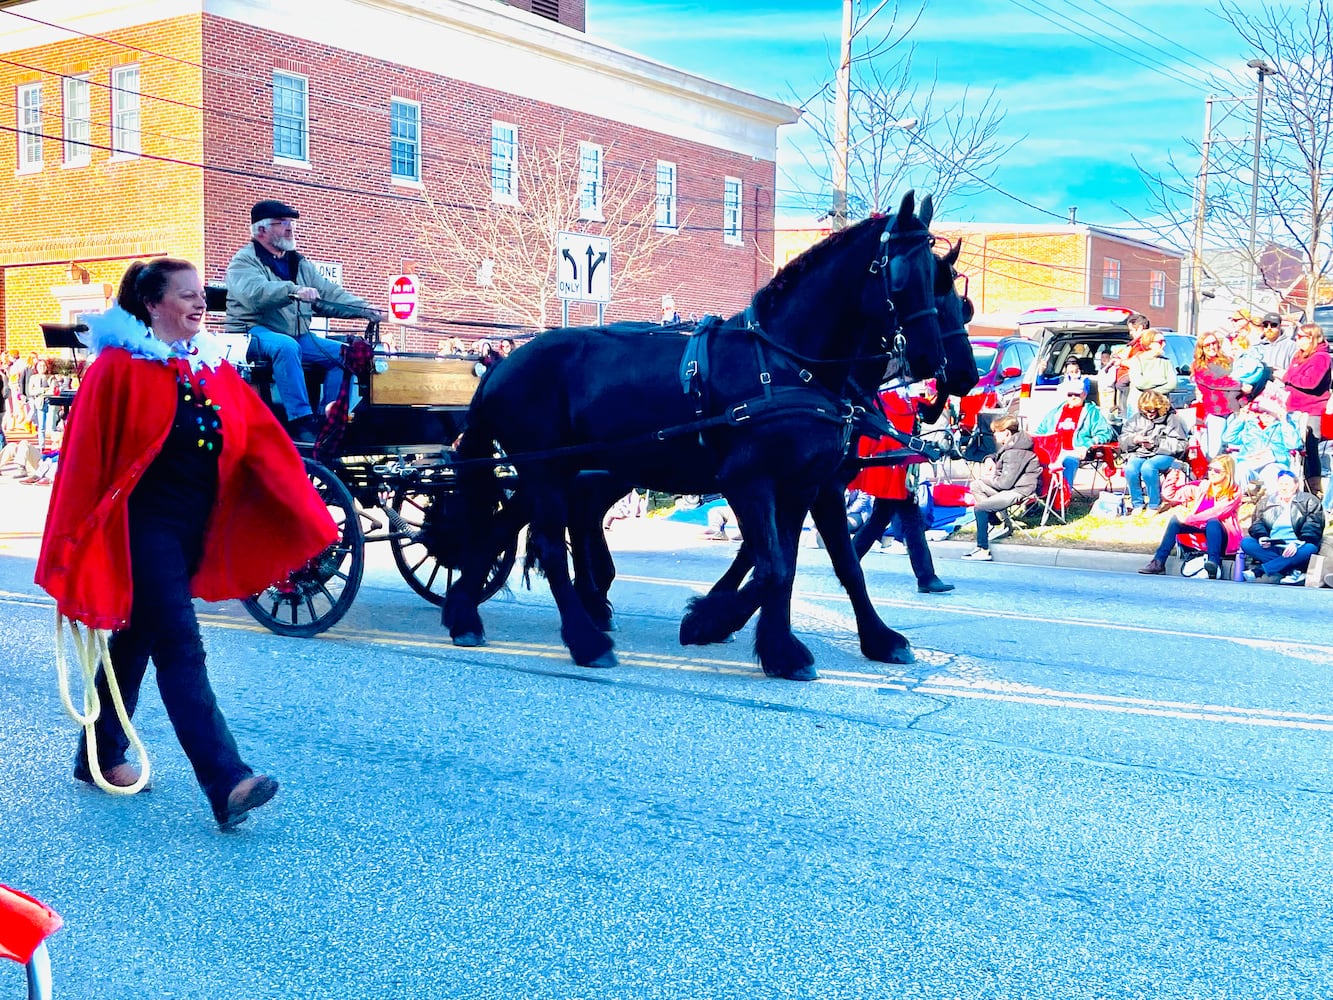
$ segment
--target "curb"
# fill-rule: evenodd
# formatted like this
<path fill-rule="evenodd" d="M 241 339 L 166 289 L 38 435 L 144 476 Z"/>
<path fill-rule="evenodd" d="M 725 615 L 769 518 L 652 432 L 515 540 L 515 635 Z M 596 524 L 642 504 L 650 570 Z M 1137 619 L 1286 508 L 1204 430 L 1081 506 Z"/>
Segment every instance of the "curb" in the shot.
<path fill-rule="evenodd" d="M 1150 558 L 1152 554 L 1116 552 L 1103 550 L 1066 548 L 1026 545 L 996 541 L 990 547 L 993 562 L 1136 574 L 1138 569 Z M 959 559 L 975 547 L 971 542 L 945 541 L 930 543 L 932 552 L 940 556 Z"/>

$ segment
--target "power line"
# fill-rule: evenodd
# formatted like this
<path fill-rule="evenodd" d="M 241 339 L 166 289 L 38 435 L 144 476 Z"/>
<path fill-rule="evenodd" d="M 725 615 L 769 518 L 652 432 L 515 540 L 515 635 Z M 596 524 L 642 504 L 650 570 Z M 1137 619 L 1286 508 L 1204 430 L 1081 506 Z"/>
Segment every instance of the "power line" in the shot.
<path fill-rule="evenodd" d="M 1051 24 L 1060 29 L 1073 34 L 1101 48 L 1110 48 L 1118 51 L 1121 56 L 1152 72 L 1192 88 L 1206 86 L 1206 81 L 1189 77 L 1143 58 L 1123 44 L 1114 41 L 1105 35 L 1038 0 L 1007 0 L 1010 4 Z M 1025 2 L 1033 4 L 1039 9 L 1025 6 Z M 1044 15 L 1041 10 L 1049 11 L 1052 16 Z"/>

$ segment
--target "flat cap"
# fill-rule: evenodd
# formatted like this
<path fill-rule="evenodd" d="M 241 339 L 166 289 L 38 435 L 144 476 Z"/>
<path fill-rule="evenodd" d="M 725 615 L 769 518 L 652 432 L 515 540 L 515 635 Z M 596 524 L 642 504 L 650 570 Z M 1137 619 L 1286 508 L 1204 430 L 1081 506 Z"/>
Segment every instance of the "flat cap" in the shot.
<path fill-rule="evenodd" d="M 268 219 L 299 218 L 299 212 L 294 208 L 276 199 L 266 199 L 255 204 L 250 211 L 252 224 Z"/>

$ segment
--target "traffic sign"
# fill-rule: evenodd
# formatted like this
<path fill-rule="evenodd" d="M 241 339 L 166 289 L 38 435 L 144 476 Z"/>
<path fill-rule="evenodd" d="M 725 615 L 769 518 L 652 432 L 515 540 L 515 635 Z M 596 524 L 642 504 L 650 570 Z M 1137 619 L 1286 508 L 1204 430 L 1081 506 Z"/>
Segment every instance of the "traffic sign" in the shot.
<path fill-rule="evenodd" d="M 414 277 L 410 275 L 399 275 L 391 280 L 389 295 L 389 314 L 392 321 L 402 323 L 412 322 L 416 312 L 418 301 L 418 290 Z"/>
<path fill-rule="evenodd" d="M 557 294 L 559 299 L 570 301 L 587 301 L 605 304 L 611 301 L 611 242 L 609 237 L 569 232 L 557 232 Z"/>

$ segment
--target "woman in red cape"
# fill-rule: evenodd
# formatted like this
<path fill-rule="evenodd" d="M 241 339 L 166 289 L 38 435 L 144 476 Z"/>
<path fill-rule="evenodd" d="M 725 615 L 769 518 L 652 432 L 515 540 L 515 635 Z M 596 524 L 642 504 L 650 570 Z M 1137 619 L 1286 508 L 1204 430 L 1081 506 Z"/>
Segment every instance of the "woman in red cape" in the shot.
<path fill-rule="evenodd" d="M 921 594 L 937 594 L 951 592 L 955 586 L 944 582 L 937 576 L 926 538 L 923 516 L 908 483 L 907 465 L 922 462 L 924 457 L 904 459 L 903 464 L 864 467 L 849 485 L 849 489 L 862 491 L 876 498 L 866 522 L 854 533 L 853 545 L 859 559 L 881 538 L 894 516 L 898 517 L 909 560 Z M 906 433 L 915 433 L 917 428 L 917 407 L 914 401 L 892 389 L 880 393 L 884 412 L 895 428 Z M 890 436 L 877 439 L 861 438 L 859 445 L 859 456 L 868 457 L 902 448 L 901 444 Z"/>
<path fill-rule="evenodd" d="M 300 457 L 276 419 L 223 357 L 218 341 L 200 329 L 206 303 L 199 275 L 189 262 L 163 258 L 132 264 L 119 289 L 117 307 L 89 320 L 89 347 L 95 357 L 78 392 L 66 429 L 35 580 L 55 598 L 60 614 L 93 628 L 111 630 L 110 658 L 127 711 L 132 717 L 150 657 L 170 720 L 222 829 L 231 829 L 276 793 L 277 782 L 245 765 L 211 689 L 192 596 L 214 601 L 254 594 L 304 563 L 337 539 L 337 527 L 304 472 Z M 98 764 L 109 783 L 128 788 L 140 775 L 126 760 L 128 741 L 111 706 L 104 667 L 98 669 L 96 686 L 103 709 L 94 727 Z M 75 762 L 75 778 L 92 783 L 87 747 L 81 743 Z"/>

